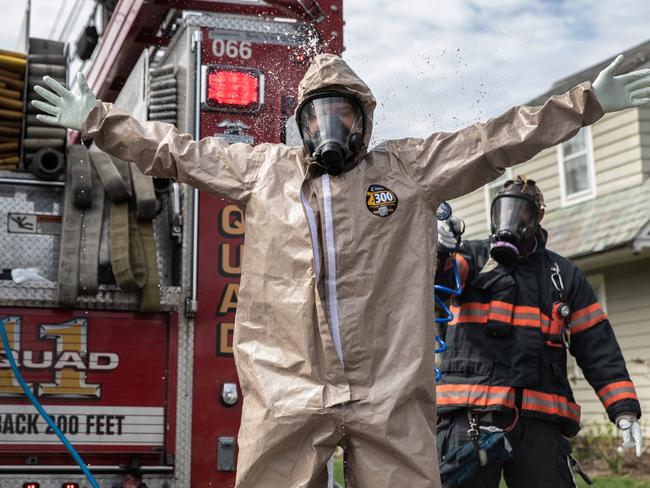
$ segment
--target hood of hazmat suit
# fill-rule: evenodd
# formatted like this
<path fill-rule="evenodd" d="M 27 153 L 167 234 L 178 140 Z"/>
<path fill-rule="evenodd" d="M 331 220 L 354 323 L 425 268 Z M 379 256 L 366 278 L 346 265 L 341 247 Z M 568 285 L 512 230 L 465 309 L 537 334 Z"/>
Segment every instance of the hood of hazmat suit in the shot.
<path fill-rule="evenodd" d="M 245 205 L 246 237 L 235 330 L 235 355 L 244 401 L 239 445 L 237 487 L 324 487 L 328 476 L 327 463 L 337 443 L 346 447 L 348 487 L 440 487 L 435 448 L 435 417 L 433 291 L 436 210 L 440 202 L 466 194 L 501 175 L 505 167 L 526 161 L 541 150 L 571 138 L 583 126 L 594 122 L 604 113 L 587 82 L 539 107 L 515 107 L 500 117 L 451 133 L 436 133 L 428 137 L 387 141 L 368 151 L 375 101 L 369 89 L 339 56 L 317 55 L 300 86 L 300 99 L 317 91 L 336 90 L 355 96 L 361 101 L 367 125 L 364 142 L 355 164 L 337 177 L 328 174 L 300 148 L 277 144 L 228 144 L 220 138 L 193 139 L 167 123 L 137 121 L 110 104 L 98 102 L 85 121 L 81 135 L 93 139 L 99 148 L 123 160 L 133 161 L 146 174 L 172 178 Z"/>
<path fill-rule="evenodd" d="M 331 174 L 339 174 L 355 166 L 366 154 L 372 133 L 373 114 L 376 102 L 369 88 L 351 69 L 348 65 L 336 56 L 318 56 L 310 66 L 299 86 L 298 92 L 300 103 L 296 109 L 296 120 L 300 128 L 306 148 L 310 156 L 315 152 L 321 157 L 319 149 L 328 145 L 327 141 L 333 139 L 348 152 L 338 164 L 326 164 L 330 161 L 319 161 L 325 171 Z M 318 129 L 325 127 L 325 131 L 315 130 L 319 137 L 312 138 L 307 123 L 303 123 L 306 116 L 311 115 L 315 122 L 320 122 L 318 116 L 318 103 L 324 101 L 328 104 L 335 102 L 353 112 L 358 104 L 363 112 L 362 117 L 356 117 L 349 131 L 343 131 L 346 137 L 341 138 L 338 130 L 327 130 L 328 126 L 340 130 L 341 123 L 335 115 L 333 122 L 324 112 L 325 123 L 317 125 Z M 361 140 L 355 140 L 357 130 L 361 132 Z M 337 153 L 333 149 L 330 153 Z"/>

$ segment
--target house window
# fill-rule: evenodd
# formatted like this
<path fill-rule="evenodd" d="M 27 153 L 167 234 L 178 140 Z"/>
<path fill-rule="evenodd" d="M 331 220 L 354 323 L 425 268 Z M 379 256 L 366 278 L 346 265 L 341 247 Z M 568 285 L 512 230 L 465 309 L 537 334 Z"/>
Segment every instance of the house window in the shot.
<path fill-rule="evenodd" d="M 512 178 L 512 169 L 508 167 L 502 176 L 484 186 L 484 190 L 486 211 L 486 218 L 487 228 L 489 232 L 490 230 L 491 218 L 490 214 L 491 208 L 491 204 L 493 199 L 502 188 L 504 183 L 508 180 Z"/>
<path fill-rule="evenodd" d="M 558 157 L 562 206 L 565 206 L 591 199 L 596 196 L 593 152 L 590 127 L 583 127 L 574 137 L 558 146 Z"/>

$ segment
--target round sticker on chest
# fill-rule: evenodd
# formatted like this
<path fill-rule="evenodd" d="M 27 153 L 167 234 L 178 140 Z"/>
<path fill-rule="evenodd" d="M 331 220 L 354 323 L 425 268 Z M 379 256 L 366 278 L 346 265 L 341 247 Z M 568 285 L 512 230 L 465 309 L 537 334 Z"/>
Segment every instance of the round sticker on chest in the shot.
<path fill-rule="evenodd" d="M 366 200 L 366 204 L 369 211 L 373 214 L 380 217 L 388 217 L 395 211 L 398 205 L 398 199 L 395 193 L 391 190 L 381 185 L 373 184 L 367 189 Z"/>

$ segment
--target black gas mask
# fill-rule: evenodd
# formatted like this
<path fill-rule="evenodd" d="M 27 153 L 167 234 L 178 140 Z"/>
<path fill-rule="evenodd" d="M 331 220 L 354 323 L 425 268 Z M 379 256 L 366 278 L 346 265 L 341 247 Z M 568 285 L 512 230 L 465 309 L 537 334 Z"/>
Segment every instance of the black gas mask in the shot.
<path fill-rule="evenodd" d="M 354 97 L 337 92 L 322 92 L 307 97 L 300 105 L 297 110 L 297 122 L 301 137 L 306 150 L 330 175 L 339 175 L 351 164 L 362 147 L 365 128 L 365 118 L 360 102 Z"/>
<path fill-rule="evenodd" d="M 491 209 L 491 242 L 490 255 L 498 262 L 505 265 L 513 265 L 519 257 L 521 245 L 532 239 L 538 231 L 540 219 L 540 206 L 534 197 L 521 191 L 521 186 L 515 183 L 512 187 L 497 195 L 492 202 Z"/>

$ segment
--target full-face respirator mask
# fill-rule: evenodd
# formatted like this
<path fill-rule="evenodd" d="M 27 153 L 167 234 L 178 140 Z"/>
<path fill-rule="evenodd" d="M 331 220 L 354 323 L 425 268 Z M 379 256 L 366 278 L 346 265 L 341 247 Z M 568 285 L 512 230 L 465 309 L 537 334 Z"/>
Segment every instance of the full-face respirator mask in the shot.
<path fill-rule="evenodd" d="M 354 164 L 355 157 L 359 152 L 363 145 L 365 126 L 365 118 L 360 102 L 354 97 L 338 92 L 321 92 L 307 97 L 300 105 L 297 110 L 297 123 L 304 146 L 309 155 L 314 158 L 330 175 L 338 175 Z"/>
<path fill-rule="evenodd" d="M 490 256 L 498 262 L 505 265 L 513 265 L 520 256 L 521 246 L 535 237 L 539 229 L 539 224 L 543 213 L 542 209 L 543 201 L 541 194 L 535 187 L 535 182 L 531 180 L 518 180 L 505 182 L 504 189 L 493 199 L 491 207 L 491 239 Z"/>

